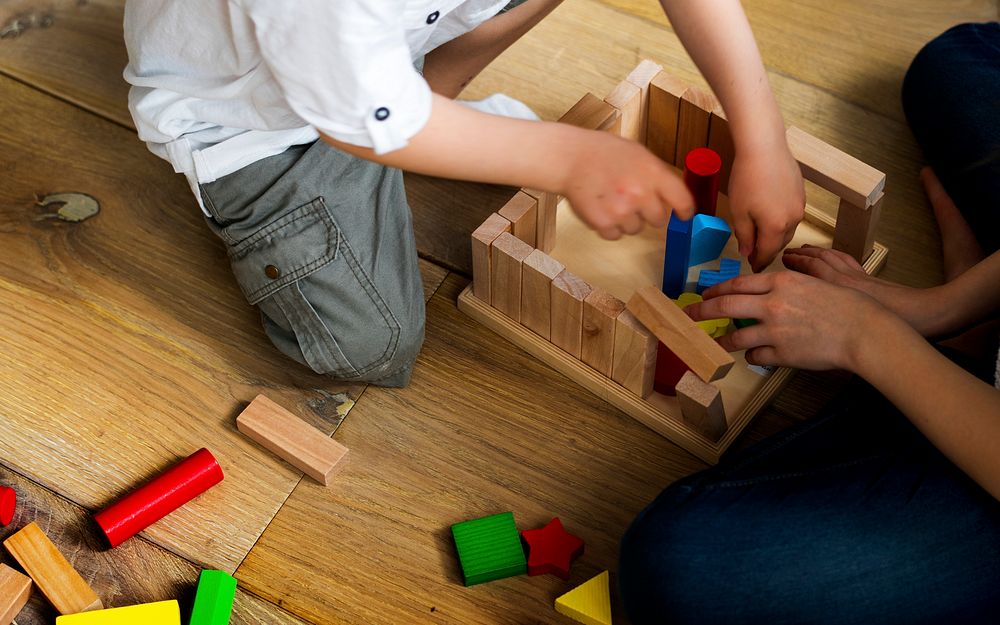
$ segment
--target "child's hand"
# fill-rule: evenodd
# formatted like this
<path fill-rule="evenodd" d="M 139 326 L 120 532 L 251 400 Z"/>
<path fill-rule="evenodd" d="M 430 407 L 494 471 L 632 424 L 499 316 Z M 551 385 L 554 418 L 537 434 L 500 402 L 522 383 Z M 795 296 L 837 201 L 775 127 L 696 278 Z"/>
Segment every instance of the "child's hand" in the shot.
<path fill-rule="evenodd" d="M 769 265 L 780 251 L 791 239 L 804 213 L 805 197 L 804 186 L 799 167 L 782 136 L 774 148 L 740 152 L 737 148 L 729 186 L 734 232 L 739 243 L 739 254 L 747 256 L 754 271 L 761 271 Z"/>

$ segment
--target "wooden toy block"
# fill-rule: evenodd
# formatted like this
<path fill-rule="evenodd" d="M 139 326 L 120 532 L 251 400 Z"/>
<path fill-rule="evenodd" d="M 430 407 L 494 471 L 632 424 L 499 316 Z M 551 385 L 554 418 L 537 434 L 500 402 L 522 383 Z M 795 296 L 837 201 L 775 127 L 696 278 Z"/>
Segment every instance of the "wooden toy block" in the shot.
<path fill-rule="evenodd" d="M 727 318 L 715 318 L 696 322 L 696 325 L 713 338 L 718 338 L 724 334 L 728 330 L 731 320 Z M 674 302 L 682 311 L 691 304 L 704 301 L 700 294 L 689 292 L 685 292 Z M 739 262 L 732 259 L 723 259 L 726 261 L 731 261 L 736 264 L 735 273 L 732 275 L 737 275 L 739 270 Z M 727 263 L 726 270 L 728 272 L 732 270 Z"/>
<path fill-rule="evenodd" d="M 651 152 L 671 165 L 675 164 L 680 103 L 681 96 L 687 88 L 687 85 L 665 72 L 660 71 L 650 82 L 646 145 Z"/>
<path fill-rule="evenodd" d="M 451 528 L 464 578 L 465 585 L 469 586 L 513 576 L 525 574 L 527 569 L 525 556 L 512 511 L 454 524 Z"/>
<path fill-rule="evenodd" d="M 647 328 L 628 310 L 624 310 L 616 319 L 612 372 L 611 379 L 641 398 L 648 397 L 653 389 L 657 341 Z"/>
<path fill-rule="evenodd" d="M 648 120 L 650 83 L 655 76 L 662 71 L 662 66 L 648 59 L 643 59 L 625 79 L 641 89 L 641 109 L 640 132 L 639 141 L 646 145 Z"/>
<path fill-rule="evenodd" d="M 556 575 L 565 580 L 569 579 L 571 563 L 584 552 L 584 543 L 582 539 L 565 531 L 560 519 L 556 517 L 543 527 L 538 529 L 521 531 L 521 535 L 528 548 L 527 571 L 529 576 L 548 574 Z"/>
<path fill-rule="evenodd" d="M 526 188 L 522 188 L 523 192 L 537 199 L 535 238 L 535 243 L 534 247 L 548 253 L 555 247 L 556 237 L 556 218 L 559 199 L 558 194 Z"/>
<path fill-rule="evenodd" d="M 550 342 L 576 358 L 581 358 L 583 311 L 583 302 L 592 290 L 587 283 L 567 270 L 563 270 L 551 281 L 551 321 Z"/>
<path fill-rule="evenodd" d="M 0 527 L 7 526 L 12 522 L 16 509 L 17 498 L 16 491 L 12 488 L 4 486 L 0 486 Z"/>
<path fill-rule="evenodd" d="M 103 605 L 97 595 L 35 522 L 31 522 L 19 531 L 7 538 L 4 542 L 5 548 L 31 578 L 38 588 L 60 614 L 71 614 L 102 609 Z"/>
<path fill-rule="evenodd" d="M 719 270 L 702 270 L 699 275 L 696 291 L 700 296 L 706 289 L 739 276 L 740 272 L 740 261 L 736 259 L 728 259 L 721 259 Z"/>
<path fill-rule="evenodd" d="M 606 377 L 611 378 L 614 355 L 614 342 L 616 319 L 625 308 L 625 303 L 603 290 L 595 287 L 584 300 L 582 329 L 581 360 Z"/>
<path fill-rule="evenodd" d="M 492 306 L 491 285 L 492 268 L 491 251 L 493 241 L 501 234 L 505 232 L 511 232 L 512 226 L 510 221 L 493 212 L 472 234 L 473 289 L 474 295 Z"/>
<path fill-rule="evenodd" d="M 222 481 L 224 474 L 216 459 L 208 450 L 203 448 L 176 464 L 147 483 L 121 498 L 103 510 L 93 515 L 111 547 L 115 547 Z"/>
<path fill-rule="evenodd" d="M 719 154 L 707 147 L 701 147 L 690 150 L 684 157 L 684 182 L 694 197 L 697 213 L 714 216 L 716 212 L 722 163 Z"/>
<path fill-rule="evenodd" d="M 21 611 L 30 597 L 32 586 L 32 582 L 30 578 L 1 563 L 0 564 L 0 625 L 10 625 L 13 620 Z"/>
<path fill-rule="evenodd" d="M 719 257 L 730 238 L 732 231 L 725 219 L 710 215 L 698 214 L 692 219 L 690 251 L 688 265 L 694 266 L 711 261 Z"/>
<path fill-rule="evenodd" d="M 853 206 L 864 209 L 870 208 L 884 190 L 886 178 L 885 174 L 857 159 L 795 127 L 789 127 L 786 133 L 786 139 L 793 155 L 799 163 L 803 177 L 830 191 Z"/>
<path fill-rule="evenodd" d="M 581 128 L 593 130 L 609 130 L 616 124 L 619 113 L 615 106 L 603 101 L 592 93 L 587 93 L 568 111 L 558 121 L 562 123 L 573 125 Z"/>
<path fill-rule="evenodd" d="M 609 571 L 605 571 L 590 580 L 556 599 L 555 604 L 555 610 L 560 613 L 586 625 L 612 625 L 612 619 L 609 586 Z"/>
<path fill-rule="evenodd" d="M 833 241 L 833 248 L 849 254 L 860 263 L 864 263 L 874 248 L 874 239 L 876 226 L 880 218 L 885 194 L 881 193 L 872 205 L 867 210 L 853 205 L 842 199 L 839 204 L 836 228 Z"/>
<path fill-rule="evenodd" d="M 552 315 L 551 310 L 551 304 L 552 280 L 565 269 L 563 264 L 537 249 L 529 254 L 523 262 L 522 271 L 521 323 L 545 339 L 549 341 Z"/>
<path fill-rule="evenodd" d="M 711 113 L 718 104 L 713 95 L 696 87 L 690 87 L 681 95 L 678 118 L 677 143 L 674 161 L 678 166 L 683 165 L 685 156 L 693 149 L 708 146 Z"/>
<path fill-rule="evenodd" d="M 605 102 L 618 110 L 620 114 L 620 128 L 617 134 L 626 139 L 636 141 L 641 141 L 643 136 L 642 117 L 643 110 L 642 89 L 627 80 L 622 80 L 605 99 Z"/>
<path fill-rule="evenodd" d="M 492 270 L 491 283 L 492 306 L 515 321 L 520 322 L 522 271 L 522 265 L 525 258 L 533 251 L 532 247 L 509 233 L 502 233 L 494 240 L 491 253 Z"/>
<path fill-rule="evenodd" d="M 263 395 L 257 395 L 238 417 L 236 422 L 238 430 L 249 438 L 323 485 L 329 485 L 331 479 L 342 467 L 349 452 L 348 448 L 324 434 L 287 410 Z"/>
<path fill-rule="evenodd" d="M 627 309 L 633 313 L 635 317 L 699 376 L 706 381 L 716 380 L 724 376 L 734 364 L 733 358 L 710 337 L 705 334 L 691 319 L 660 291 L 652 285 L 638 289 L 627 304 Z"/>
<path fill-rule="evenodd" d="M 685 290 L 689 268 L 688 262 L 691 254 L 692 220 L 682 220 L 675 214 L 671 214 L 668 224 L 664 260 L 662 291 L 670 297 L 676 298 Z"/>
<path fill-rule="evenodd" d="M 735 156 L 735 148 L 730 129 L 728 119 L 719 102 L 712 111 L 709 129 L 708 147 L 720 155 L 722 164 L 720 173 L 719 188 L 723 193 L 728 194 L 729 183 Z"/>
<path fill-rule="evenodd" d="M 203 570 L 200 576 L 191 617 L 188 625 L 229 625 L 231 617 L 237 586 L 237 580 L 224 571 L 216 570 Z"/>
<path fill-rule="evenodd" d="M 61 616 L 56 619 L 56 625 L 181 625 L 179 603 L 175 600 L 158 602 Z"/>
<path fill-rule="evenodd" d="M 676 392 L 684 420 L 710 440 L 717 441 L 725 432 L 727 427 L 725 411 L 723 406 L 721 393 L 718 388 L 703 381 L 691 372 L 686 372 L 676 386 Z"/>
<path fill-rule="evenodd" d="M 530 246 L 534 247 L 536 243 L 538 200 L 525 192 L 519 191 L 499 211 L 499 215 L 510 222 L 512 234 Z"/>

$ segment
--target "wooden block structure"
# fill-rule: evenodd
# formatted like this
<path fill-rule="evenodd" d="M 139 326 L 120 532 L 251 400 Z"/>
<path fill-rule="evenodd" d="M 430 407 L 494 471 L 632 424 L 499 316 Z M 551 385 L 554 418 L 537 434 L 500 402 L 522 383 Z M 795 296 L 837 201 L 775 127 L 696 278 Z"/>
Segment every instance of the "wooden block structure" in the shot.
<path fill-rule="evenodd" d="M 552 312 L 552 281 L 565 269 L 563 265 L 540 250 L 534 249 L 524 260 L 522 266 L 521 323 L 548 341 L 550 335 Z"/>
<path fill-rule="evenodd" d="M 712 441 L 717 441 L 726 431 L 726 416 L 722 401 L 721 393 L 718 388 L 702 380 L 696 375 L 689 371 L 682 376 L 675 388 L 684 420 Z"/>
<path fill-rule="evenodd" d="M 556 599 L 555 604 L 555 610 L 560 613 L 586 625 L 612 625 L 608 570 L 600 574 Z"/>
<path fill-rule="evenodd" d="M 646 59 L 639 63 L 635 69 L 626 77 L 625 80 L 640 88 L 640 106 L 641 110 L 639 135 L 637 139 L 640 143 L 646 144 L 647 140 L 647 132 L 649 113 L 649 101 L 650 85 L 653 78 L 657 75 L 662 72 L 662 66 L 650 60 Z"/>
<path fill-rule="evenodd" d="M 179 603 L 175 600 L 169 600 L 152 603 L 59 616 L 56 620 L 56 625 L 181 625 Z"/>
<path fill-rule="evenodd" d="M 652 392 L 654 383 L 657 340 L 653 335 L 629 310 L 625 310 L 616 319 L 614 352 L 611 379 L 618 383 L 639 397 L 645 398 Z"/>
<path fill-rule="evenodd" d="M 647 126 L 647 147 L 654 154 L 671 165 L 676 165 L 678 125 L 681 98 L 688 86 L 662 70 L 650 81 L 649 92 L 649 106 Z"/>
<path fill-rule="evenodd" d="M 625 304 L 604 290 L 594 287 L 584 300 L 581 348 L 581 360 L 606 377 L 611 378 L 614 355 L 616 319 L 625 310 Z"/>
<path fill-rule="evenodd" d="M 681 95 L 679 108 L 676 153 L 673 161 L 679 168 L 683 165 L 686 154 L 695 148 L 708 146 L 710 126 L 712 112 L 719 104 L 712 94 L 695 87 L 690 87 Z"/>
<path fill-rule="evenodd" d="M 500 234 L 511 232 L 512 228 L 510 221 L 493 212 L 472 234 L 472 256 L 474 280 L 474 294 L 487 303 L 492 305 L 492 289 L 491 285 L 492 269 L 491 255 L 493 242 Z"/>
<path fill-rule="evenodd" d="M 552 320 L 550 337 L 551 342 L 576 358 L 580 358 L 581 353 L 583 330 L 583 303 L 592 290 L 587 283 L 567 270 L 563 270 L 551 281 L 551 316 Z"/>
<path fill-rule="evenodd" d="M 343 466 L 349 452 L 348 448 L 329 437 L 265 396 L 259 394 L 237 418 L 237 428 L 242 433 L 318 482 L 328 486 L 331 479 Z"/>
<path fill-rule="evenodd" d="M 1 563 L 0 564 L 0 625 L 9 625 L 20 612 L 30 598 L 32 587 L 32 582 L 30 578 Z"/>
<path fill-rule="evenodd" d="M 226 625 L 230 623 L 237 585 L 237 580 L 226 572 L 218 570 L 203 570 L 200 574 L 194 604 L 188 625 Z"/>
<path fill-rule="evenodd" d="M 4 541 L 5 548 L 30 577 L 38 588 L 60 614 L 66 615 L 102 609 L 103 605 L 99 597 L 51 541 L 36 522 L 32 522 Z"/>
<path fill-rule="evenodd" d="M 492 305 L 515 321 L 520 323 L 522 277 L 522 268 L 523 262 L 535 249 L 509 233 L 502 233 L 494 240 L 491 253 L 492 271 L 491 279 Z"/>
<path fill-rule="evenodd" d="M 451 527 L 466 587 L 517 575 L 524 575 L 527 571 L 527 564 L 521 541 L 512 512 L 505 512 L 477 519 L 461 522 Z"/>
<path fill-rule="evenodd" d="M 536 246 L 538 199 L 520 190 L 498 211 L 499 215 L 510 222 L 510 232 L 516 237 L 532 247 Z"/>

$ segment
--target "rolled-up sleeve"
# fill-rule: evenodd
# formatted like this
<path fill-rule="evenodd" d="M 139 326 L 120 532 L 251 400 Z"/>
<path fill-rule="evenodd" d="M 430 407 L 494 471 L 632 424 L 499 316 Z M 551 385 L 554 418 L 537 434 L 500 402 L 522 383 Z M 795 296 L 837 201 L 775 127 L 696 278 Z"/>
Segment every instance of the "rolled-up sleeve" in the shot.
<path fill-rule="evenodd" d="M 412 64 L 403 23 L 404 2 L 389 0 L 299 0 L 292 2 L 269 0 L 242 0 L 242 8 L 253 21 L 262 58 L 282 90 L 290 108 L 307 123 L 322 133 L 342 142 L 373 149 L 378 155 L 402 148 L 426 123 L 430 115 L 432 98 L 430 88 Z"/>

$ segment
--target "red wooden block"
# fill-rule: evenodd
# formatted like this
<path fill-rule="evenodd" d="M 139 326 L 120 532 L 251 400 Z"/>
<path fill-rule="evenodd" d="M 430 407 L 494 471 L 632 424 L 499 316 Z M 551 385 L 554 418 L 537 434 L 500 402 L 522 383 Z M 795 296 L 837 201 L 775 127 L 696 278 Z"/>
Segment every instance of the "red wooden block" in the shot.
<path fill-rule="evenodd" d="M 691 150 L 685 157 L 684 181 L 694 196 L 697 212 L 715 216 L 721 174 L 722 160 L 718 153 L 709 148 L 702 147 Z"/>
<path fill-rule="evenodd" d="M 545 526 L 538 529 L 521 531 L 521 535 L 528 547 L 529 551 L 527 564 L 529 576 L 539 575 L 548 573 L 556 575 L 565 580 L 569 580 L 569 571 L 571 563 L 584 552 L 584 543 L 582 539 L 565 531 L 560 520 L 557 516 Z"/>
<path fill-rule="evenodd" d="M 15 514 L 16 504 L 16 490 L 5 486 L 0 486 L 0 526 L 5 526 L 11 523 Z"/>
<path fill-rule="evenodd" d="M 685 363 L 660 341 L 658 347 L 654 383 L 654 391 L 664 395 L 675 396 L 677 384 L 686 372 L 690 370 Z"/>

